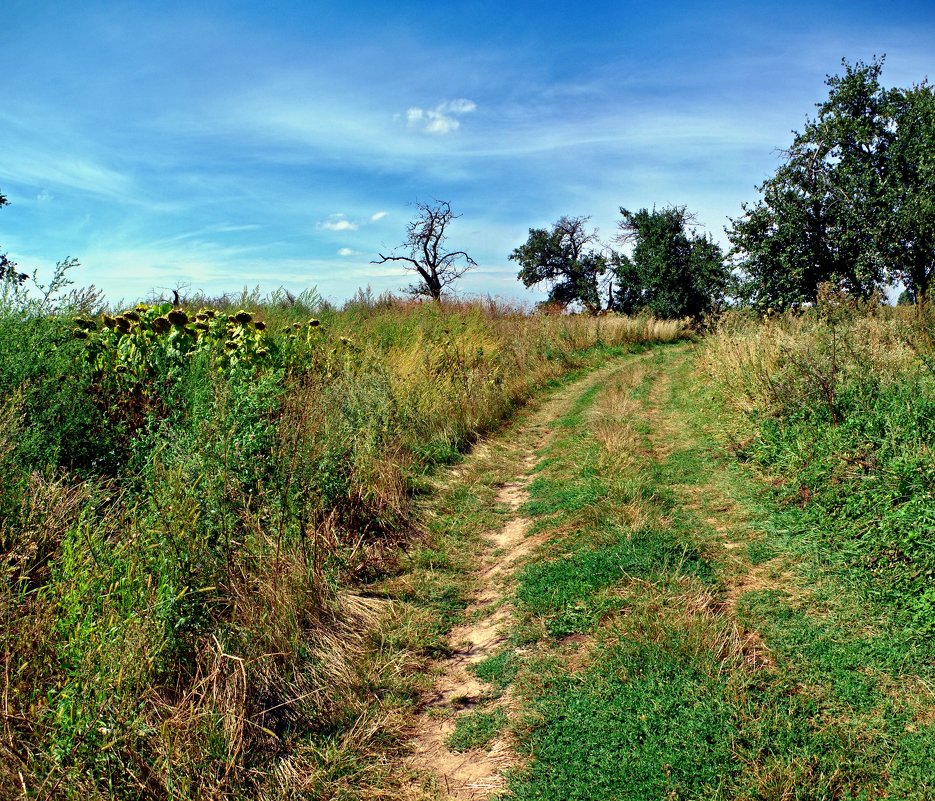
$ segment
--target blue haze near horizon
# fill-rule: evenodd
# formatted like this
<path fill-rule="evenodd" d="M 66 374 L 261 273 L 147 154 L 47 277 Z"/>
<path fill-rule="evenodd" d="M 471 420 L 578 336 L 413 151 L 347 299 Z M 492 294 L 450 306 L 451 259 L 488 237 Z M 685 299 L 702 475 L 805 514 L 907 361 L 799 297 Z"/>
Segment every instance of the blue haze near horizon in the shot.
<path fill-rule="evenodd" d="M 717 241 L 726 244 L 723 228 L 779 163 L 779 152 L 826 94 L 825 78 L 850 62 L 885 54 L 884 85 L 909 86 L 935 73 L 935 4 L 924 2 L 647 3 L 417 2 L 218 3 L 60 3 L 4 0 L 0 9 L 4 62 L 0 77 L 0 188 L 12 204 L 0 211 L 0 245 L 25 269 L 47 275 L 55 262 L 69 256 L 82 262 L 74 280 L 103 288 L 111 299 L 135 299 L 183 285 L 215 295 L 247 287 L 309 289 L 339 302 L 367 285 L 377 292 L 402 288 L 409 278 L 397 265 L 374 265 L 371 260 L 402 242 L 414 201 L 448 200 L 459 217 L 450 227 L 450 245 L 470 252 L 480 266 L 459 283 L 461 293 L 539 301 L 544 293 L 523 289 L 508 255 L 534 227 L 545 227 L 562 215 L 589 215 L 605 241 L 614 237 L 620 209 L 685 204 Z"/>

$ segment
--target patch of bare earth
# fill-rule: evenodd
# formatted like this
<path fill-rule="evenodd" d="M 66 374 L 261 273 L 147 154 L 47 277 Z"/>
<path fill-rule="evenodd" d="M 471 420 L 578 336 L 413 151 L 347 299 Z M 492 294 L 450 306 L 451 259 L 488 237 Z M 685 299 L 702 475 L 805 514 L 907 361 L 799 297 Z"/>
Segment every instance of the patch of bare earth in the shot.
<path fill-rule="evenodd" d="M 488 746 L 459 753 L 448 748 L 446 742 L 455 729 L 458 717 L 486 701 L 486 710 L 500 707 L 510 711 L 511 701 L 509 691 L 492 701 L 493 689 L 470 673 L 470 666 L 496 654 L 506 642 L 506 630 L 514 611 L 508 600 L 508 582 L 517 568 L 544 539 L 538 536 L 526 536 L 530 521 L 519 511 L 527 499 L 530 475 L 537 462 L 536 451 L 544 446 L 549 436 L 548 423 L 559 417 L 586 387 L 605 380 L 620 367 L 612 364 L 556 394 L 533 414 L 517 441 L 518 479 L 502 486 L 497 493 L 496 503 L 508 510 L 510 517 L 502 527 L 489 533 L 478 567 L 478 590 L 473 603 L 464 614 L 465 623 L 453 628 L 448 637 L 452 655 L 435 665 L 436 678 L 433 689 L 423 700 L 423 709 L 416 720 L 408 766 L 414 775 L 410 787 L 414 798 L 486 799 L 505 787 L 504 770 L 519 763 L 507 733 L 502 732 Z"/>
<path fill-rule="evenodd" d="M 490 697 L 490 688 L 468 671 L 469 666 L 494 655 L 505 642 L 503 631 L 510 618 L 511 608 L 503 599 L 502 576 L 511 572 L 515 562 L 529 551 L 532 546 L 526 541 L 527 518 L 517 515 L 490 537 L 481 573 L 481 588 L 474 603 L 465 613 L 468 622 L 453 629 L 448 637 L 453 654 L 437 666 L 438 676 L 432 694 L 426 701 L 413 742 L 412 764 L 422 776 L 416 782 L 446 798 L 469 799 L 484 799 L 504 787 L 503 770 L 516 762 L 507 739 L 501 735 L 487 748 L 458 753 L 446 747 L 446 740 L 454 731 L 458 715 Z M 507 506 L 515 513 L 526 499 L 525 479 L 501 487 L 496 502 Z M 494 705 L 507 703 L 507 699 L 499 699 Z"/>

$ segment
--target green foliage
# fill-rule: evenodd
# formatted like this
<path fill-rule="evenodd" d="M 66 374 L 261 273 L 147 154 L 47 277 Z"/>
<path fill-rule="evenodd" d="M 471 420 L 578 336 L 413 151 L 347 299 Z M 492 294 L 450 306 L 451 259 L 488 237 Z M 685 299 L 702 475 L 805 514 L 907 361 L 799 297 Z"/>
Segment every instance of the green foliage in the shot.
<path fill-rule="evenodd" d="M 844 75 L 828 77 L 829 97 L 818 106 L 818 113 L 795 138 L 776 174 L 759 187 L 763 198 L 733 221 L 728 233 L 739 266 L 747 274 L 746 299 L 757 305 L 788 308 L 815 300 L 820 283 L 830 282 L 860 297 L 871 297 L 884 280 L 904 282 L 910 291 L 924 298 L 931 282 L 935 250 L 935 208 L 932 201 L 935 174 L 930 157 L 935 139 L 935 93 L 926 83 L 908 90 L 886 90 L 879 83 L 883 62 L 868 63 L 844 64 Z"/>
<path fill-rule="evenodd" d="M 548 302 L 564 308 L 578 303 L 593 315 L 603 308 L 600 281 L 608 266 L 606 257 L 597 250 L 585 248 L 598 242 L 596 231 L 589 233 L 586 228 L 589 217 L 566 217 L 559 218 L 550 231 L 543 229 L 530 229 L 527 242 L 513 251 L 509 257 L 520 265 L 518 277 L 528 288 L 545 282 L 549 287 Z"/>
<path fill-rule="evenodd" d="M 615 309 L 625 314 L 647 311 L 655 316 L 667 319 L 689 317 L 698 318 L 722 306 L 729 281 L 729 272 L 720 249 L 710 238 L 703 237 L 687 229 L 693 219 L 684 207 L 670 207 L 660 210 L 631 212 L 621 207 L 621 241 L 634 243 L 632 258 L 622 255 L 618 257 L 615 269 L 616 282 Z"/>

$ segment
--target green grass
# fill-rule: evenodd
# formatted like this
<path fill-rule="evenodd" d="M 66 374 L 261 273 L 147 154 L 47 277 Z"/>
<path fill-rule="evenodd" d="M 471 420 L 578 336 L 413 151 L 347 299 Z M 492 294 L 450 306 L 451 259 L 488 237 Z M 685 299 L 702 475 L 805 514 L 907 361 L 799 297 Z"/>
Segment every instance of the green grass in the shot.
<path fill-rule="evenodd" d="M 461 715 L 456 719 L 455 729 L 445 742 L 447 747 L 455 752 L 461 752 L 485 746 L 499 734 L 507 724 L 507 717 L 505 711 L 499 707 L 489 711 L 478 709 Z"/>
<path fill-rule="evenodd" d="M 507 649 L 476 663 L 471 664 L 468 668 L 469 672 L 476 676 L 480 680 L 492 685 L 501 691 L 510 685 L 515 678 L 518 668 L 518 660 L 513 649 Z"/>
<path fill-rule="evenodd" d="M 617 641 L 604 647 L 594 656 L 594 666 L 584 674 L 554 675 L 546 692 L 533 706 L 544 722 L 531 733 L 527 745 L 534 758 L 528 770 L 513 778 L 511 789 L 516 799 L 589 799 L 707 798 L 715 794 L 731 764 L 731 711 L 724 699 L 724 680 L 718 677 L 717 660 L 706 650 L 697 651 L 672 631 L 660 642 Z"/>
<path fill-rule="evenodd" d="M 637 579 L 652 581 L 659 580 L 669 571 L 711 579 L 710 569 L 698 552 L 674 537 L 669 530 L 641 529 L 636 531 L 617 531 L 617 543 L 596 549 L 584 548 L 568 556 L 533 563 L 522 570 L 518 577 L 517 598 L 527 613 L 544 619 L 546 628 L 551 636 L 560 637 L 577 632 L 589 631 L 609 609 L 619 606 L 619 602 L 602 595 L 600 590 Z M 608 535 L 605 530 L 601 536 L 606 539 Z"/>
<path fill-rule="evenodd" d="M 636 384 L 630 395 L 642 408 L 627 423 L 645 436 L 648 454 L 629 458 L 625 475 L 612 471 L 613 460 L 601 456 L 590 432 L 603 416 L 600 392 L 581 401 L 571 427 L 550 445 L 527 508 L 537 515 L 536 532 L 553 536 L 517 578 L 518 640 L 525 643 L 514 683 L 524 703 L 526 768 L 511 777 L 511 797 L 522 799 L 732 798 L 805 799 L 934 798 L 935 794 L 932 649 L 888 604 L 886 590 L 866 600 L 874 581 L 858 558 L 863 542 L 850 546 L 851 562 L 840 552 L 826 552 L 839 521 L 822 522 L 818 507 L 784 504 L 774 487 L 732 459 L 708 428 L 718 412 L 717 402 L 695 373 L 691 351 L 662 349 L 653 358 L 655 375 Z M 768 584 L 740 593 L 731 614 L 720 606 L 729 585 L 750 571 L 761 570 Z M 609 522 L 632 517 L 634 502 L 641 506 L 643 525 L 633 528 Z M 664 374 L 670 389 L 653 394 L 652 387 Z"/>

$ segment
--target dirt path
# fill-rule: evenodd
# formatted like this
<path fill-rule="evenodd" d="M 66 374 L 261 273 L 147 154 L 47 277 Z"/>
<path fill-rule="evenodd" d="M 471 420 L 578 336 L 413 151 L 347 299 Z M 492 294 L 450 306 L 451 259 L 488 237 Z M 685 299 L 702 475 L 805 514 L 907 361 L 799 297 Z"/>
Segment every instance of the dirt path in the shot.
<path fill-rule="evenodd" d="M 495 503 L 509 512 L 507 522 L 489 535 L 479 558 L 476 598 L 464 614 L 465 623 L 452 629 L 448 639 L 452 656 L 434 665 L 437 676 L 433 690 L 423 700 L 423 708 L 415 724 L 410 765 L 414 774 L 413 789 L 431 793 L 429 797 L 461 799 L 485 799 L 505 787 L 504 770 L 518 763 L 508 737 L 501 734 L 489 745 L 459 753 L 447 748 L 446 741 L 454 731 L 459 717 L 488 700 L 485 710 L 502 709 L 508 713 L 512 701 L 508 693 L 493 700 L 492 687 L 474 676 L 468 668 L 497 653 L 506 643 L 505 629 L 511 618 L 510 579 L 541 538 L 527 535 L 529 520 L 520 512 L 528 497 L 527 487 L 541 451 L 551 436 L 550 424 L 566 413 L 575 401 L 593 386 L 607 382 L 625 365 L 633 364 L 632 358 L 616 361 L 557 391 L 508 434 L 517 471 L 514 479 L 500 487 Z M 478 447 L 471 459 L 485 459 L 486 449 Z"/>

